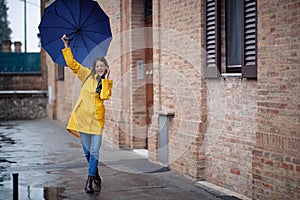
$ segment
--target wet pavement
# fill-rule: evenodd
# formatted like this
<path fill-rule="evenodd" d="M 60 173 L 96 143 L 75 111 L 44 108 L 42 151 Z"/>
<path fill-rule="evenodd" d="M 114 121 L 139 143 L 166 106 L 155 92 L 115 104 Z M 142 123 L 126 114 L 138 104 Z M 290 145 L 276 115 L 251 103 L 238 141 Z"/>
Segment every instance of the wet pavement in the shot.
<path fill-rule="evenodd" d="M 141 200 L 156 199 L 169 199 L 176 200 L 187 199 L 191 200 L 195 199 L 200 200 L 239 199 L 213 190 L 196 186 L 194 182 L 183 177 L 159 165 L 149 162 L 145 156 L 131 151 L 126 151 L 115 149 L 103 141 L 100 153 L 100 173 L 103 182 L 101 190 L 97 187 L 95 194 L 86 194 L 83 189 L 85 183 L 87 171 L 87 164 L 83 154 L 79 140 L 67 132 L 64 125 L 56 121 L 42 120 L 35 120 L 25 121 L 0 121 L 0 200 L 6 200 L 13 199 L 13 174 L 18 174 L 18 196 L 20 200 L 24 199 L 33 200 L 48 199 L 46 200 L 73 199 L 77 200 L 84 199 L 90 199 L 113 200 L 117 199 L 128 200 L 137 199 Z"/>

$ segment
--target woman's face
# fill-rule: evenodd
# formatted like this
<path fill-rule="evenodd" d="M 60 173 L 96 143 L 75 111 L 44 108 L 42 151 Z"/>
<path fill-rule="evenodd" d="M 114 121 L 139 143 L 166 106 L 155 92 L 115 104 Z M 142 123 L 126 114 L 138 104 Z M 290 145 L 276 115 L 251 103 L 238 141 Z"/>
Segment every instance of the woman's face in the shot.
<path fill-rule="evenodd" d="M 101 76 L 105 73 L 106 67 L 105 63 L 101 61 L 97 60 L 99 61 L 96 61 L 95 70 L 98 75 Z"/>

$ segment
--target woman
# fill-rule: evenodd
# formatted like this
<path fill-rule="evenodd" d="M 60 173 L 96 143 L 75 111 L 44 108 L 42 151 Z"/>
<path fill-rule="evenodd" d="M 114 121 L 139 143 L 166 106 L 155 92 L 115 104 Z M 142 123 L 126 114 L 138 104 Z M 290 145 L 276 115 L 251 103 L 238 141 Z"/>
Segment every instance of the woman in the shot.
<path fill-rule="evenodd" d="M 94 193 L 93 185 L 93 181 L 97 186 L 101 187 L 101 179 L 98 172 L 98 164 L 99 154 L 102 138 L 102 134 L 104 126 L 105 110 L 103 103 L 104 100 L 108 100 L 111 96 L 112 80 L 108 80 L 110 74 L 110 70 L 106 60 L 102 57 L 98 57 L 95 61 L 91 70 L 83 66 L 74 59 L 72 52 L 69 46 L 68 40 L 66 35 L 63 35 L 62 40 L 65 47 L 62 51 L 66 64 L 78 77 L 82 83 L 79 97 L 71 115 L 67 128 L 68 131 L 77 137 L 80 137 L 84 153 L 88 163 L 88 176 L 85 187 L 85 193 Z"/>

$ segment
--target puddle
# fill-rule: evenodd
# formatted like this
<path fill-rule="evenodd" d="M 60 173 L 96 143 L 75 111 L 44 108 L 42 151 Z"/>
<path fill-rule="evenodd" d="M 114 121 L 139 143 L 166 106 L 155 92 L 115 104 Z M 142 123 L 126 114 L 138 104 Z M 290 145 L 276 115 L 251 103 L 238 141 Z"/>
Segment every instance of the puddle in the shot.
<path fill-rule="evenodd" d="M 0 127 L 6 127 L 6 129 L 9 129 L 14 128 L 15 125 L 11 124 L 8 124 L 0 123 Z"/>
<path fill-rule="evenodd" d="M 38 199 L 51 200 L 55 199 L 56 200 L 60 200 L 68 198 L 64 195 L 65 188 L 59 187 L 53 187 L 37 188 L 29 186 L 19 186 L 19 192 L 18 194 L 19 200 L 33 200 Z"/>
<path fill-rule="evenodd" d="M 65 188 L 59 187 L 41 187 L 37 186 L 25 185 L 19 182 L 22 179 L 18 179 L 17 183 L 16 181 L 18 192 L 18 200 L 59 200 L 66 199 L 65 190 Z M 14 177 L 7 173 L 3 174 L 0 174 L 0 199 L 11 199 L 8 197 L 15 197 L 14 194 L 14 190 L 15 184 L 13 179 Z"/>
<path fill-rule="evenodd" d="M 43 187 L 44 196 L 42 196 L 46 199 L 44 200 L 58 199 L 56 200 L 60 199 L 64 199 L 67 197 L 64 194 L 65 188 L 59 187 L 45 187 L 44 189 Z"/>
<path fill-rule="evenodd" d="M 3 145 L 3 143 L 10 144 L 16 144 L 15 140 L 14 140 L 10 138 L 5 135 L 2 135 L 4 134 L 0 132 L 0 141 Z"/>

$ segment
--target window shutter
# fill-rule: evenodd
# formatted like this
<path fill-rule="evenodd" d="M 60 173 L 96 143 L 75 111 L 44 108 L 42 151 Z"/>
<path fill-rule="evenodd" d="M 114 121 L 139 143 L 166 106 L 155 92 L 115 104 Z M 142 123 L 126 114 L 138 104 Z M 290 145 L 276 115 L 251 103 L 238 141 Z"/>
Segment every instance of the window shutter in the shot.
<path fill-rule="evenodd" d="M 256 78 L 257 76 L 257 9 L 256 0 L 245 0 L 243 8 L 244 8 L 243 17 L 244 22 L 243 25 L 243 45 L 242 74 L 244 78 Z"/>
<path fill-rule="evenodd" d="M 204 74 L 205 78 L 216 78 L 220 76 L 221 66 L 221 59 L 220 36 L 220 32 L 221 34 L 220 27 L 220 4 L 219 0 L 206 0 L 205 3 L 205 24 L 204 22 L 205 37 L 204 44 L 206 52 L 205 59 L 206 57 L 205 61 Z"/>

